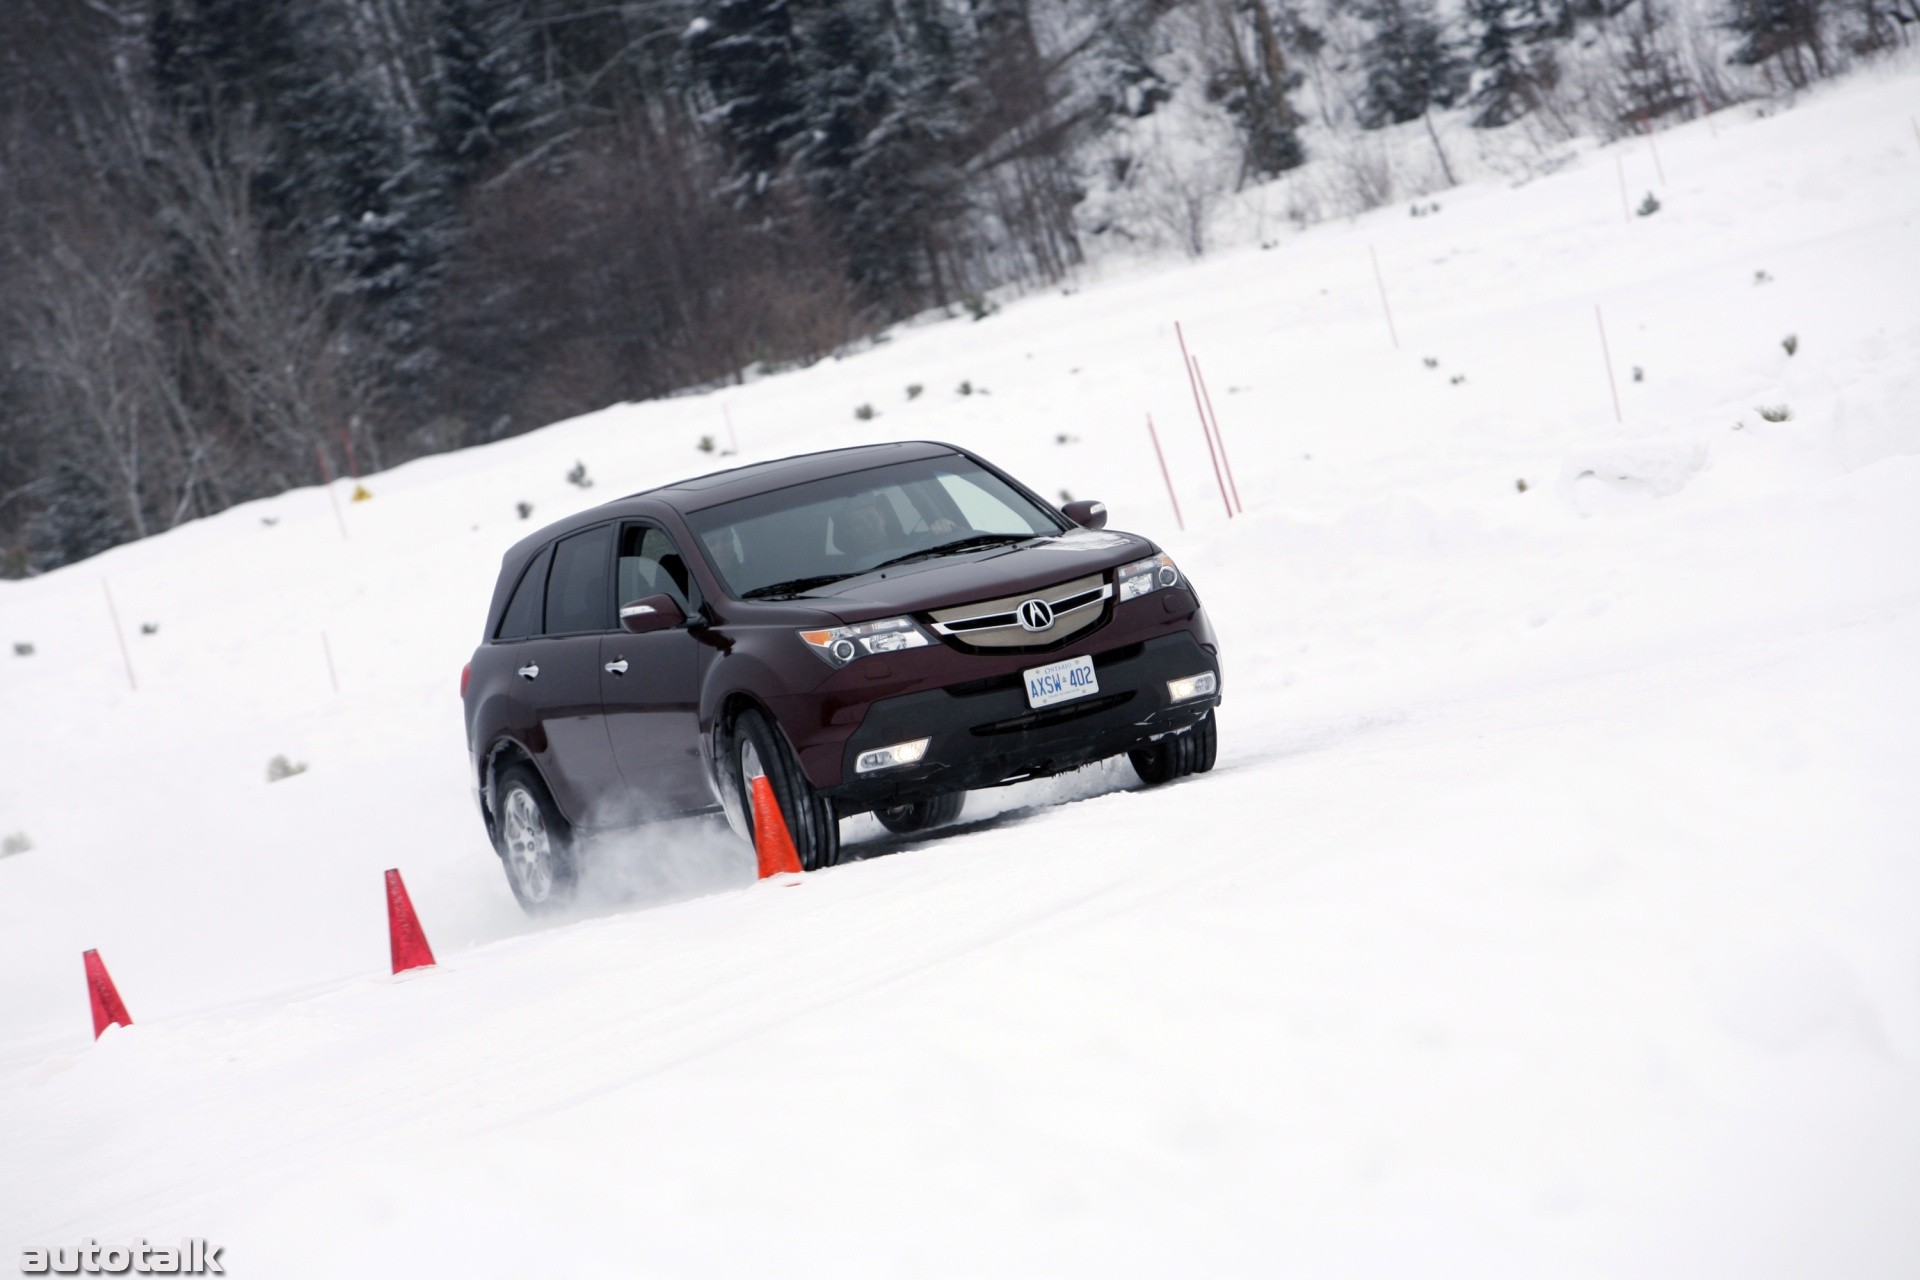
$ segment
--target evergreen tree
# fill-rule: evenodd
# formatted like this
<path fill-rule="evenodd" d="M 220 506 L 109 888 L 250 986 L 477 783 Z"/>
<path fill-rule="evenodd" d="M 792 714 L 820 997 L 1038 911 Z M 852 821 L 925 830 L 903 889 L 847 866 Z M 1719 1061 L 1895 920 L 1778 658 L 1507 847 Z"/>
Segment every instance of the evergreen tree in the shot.
<path fill-rule="evenodd" d="M 1794 88 L 1804 88 L 1815 77 L 1828 74 L 1824 30 L 1829 0 L 1728 0 L 1723 24 L 1741 39 L 1730 60 L 1739 65 L 1757 66 L 1774 60 Z"/>
<path fill-rule="evenodd" d="M 1523 0 L 1467 0 L 1467 17 L 1477 36 L 1473 59 L 1478 72 L 1468 102 L 1473 107 L 1472 126 L 1478 128 L 1498 128 L 1518 119 L 1534 106 L 1534 83 L 1524 60 L 1523 41 L 1529 32 L 1521 7 Z"/>
<path fill-rule="evenodd" d="M 1467 91 L 1470 67 L 1455 54 L 1428 0 L 1372 0 L 1358 12 L 1374 29 L 1362 48 L 1364 83 L 1358 112 L 1361 126 L 1371 129 L 1421 118 L 1433 106 L 1453 106 Z"/>
<path fill-rule="evenodd" d="M 439 0 L 434 13 L 437 81 L 432 116 L 435 155 L 455 187 L 466 185 L 490 160 L 539 126 L 550 114 L 553 95 L 536 81 L 522 31 L 524 5 L 518 0 Z"/>
<path fill-rule="evenodd" d="M 683 39 L 691 63 L 716 104 L 712 117 L 729 141 L 740 188 L 752 195 L 764 194 L 775 181 L 793 141 L 804 125 L 802 67 L 790 0 L 720 0 L 690 25 Z"/>
<path fill-rule="evenodd" d="M 927 287 L 940 294 L 938 233 L 957 213 L 959 179 L 955 161 L 959 141 L 966 129 L 954 32 L 930 4 L 900 12 L 870 0 L 854 0 L 813 15 L 803 32 L 803 132 L 793 160 L 812 194 L 830 215 L 855 288 L 885 314 L 900 315 L 920 304 Z"/>
<path fill-rule="evenodd" d="M 1250 177 L 1271 177 L 1304 163 L 1307 155 L 1298 137 L 1299 120 L 1287 96 L 1296 78 L 1287 69 L 1276 25 L 1265 0 L 1245 0 L 1233 8 L 1234 20 L 1227 23 L 1224 44 L 1227 64 L 1217 70 L 1208 91 L 1236 120 L 1243 134 L 1245 170 Z"/>
<path fill-rule="evenodd" d="M 1622 97 L 1621 122 L 1629 127 L 1646 127 L 1649 121 L 1675 111 L 1691 112 L 1696 92 L 1679 54 L 1663 33 L 1667 24 L 1653 0 L 1640 0 L 1639 20 L 1626 23 L 1626 43 L 1616 54 L 1617 83 Z"/>

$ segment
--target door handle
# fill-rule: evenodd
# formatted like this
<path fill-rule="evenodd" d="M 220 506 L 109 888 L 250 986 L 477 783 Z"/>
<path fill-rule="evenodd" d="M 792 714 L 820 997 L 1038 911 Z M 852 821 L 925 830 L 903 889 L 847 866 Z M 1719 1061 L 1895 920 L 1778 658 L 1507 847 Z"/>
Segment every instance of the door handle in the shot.
<path fill-rule="evenodd" d="M 607 663 L 603 666 L 606 672 L 617 675 L 623 675 L 630 668 L 627 662 L 623 657 L 615 661 Z"/>
<path fill-rule="evenodd" d="M 539 674 L 539 668 L 537 664 L 530 664 L 518 668 L 518 674 L 528 680 L 534 680 Z"/>

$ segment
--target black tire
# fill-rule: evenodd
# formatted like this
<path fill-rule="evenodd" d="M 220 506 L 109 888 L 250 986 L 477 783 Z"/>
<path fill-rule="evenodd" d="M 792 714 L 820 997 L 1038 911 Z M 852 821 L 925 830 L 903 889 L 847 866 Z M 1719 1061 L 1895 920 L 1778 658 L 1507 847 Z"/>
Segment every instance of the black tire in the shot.
<path fill-rule="evenodd" d="M 839 823 L 831 801 L 818 793 L 803 772 L 784 738 L 759 709 L 747 708 L 736 717 L 728 745 L 729 772 L 738 791 L 750 833 L 752 809 L 749 767 L 756 760 L 770 781 L 803 869 L 811 871 L 837 864 L 840 857 Z"/>
<path fill-rule="evenodd" d="M 874 811 L 875 818 L 890 831 L 899 834 L 908 834 L 928 830 L 951 822 L 958 817 L 965 803 L 966 793 L 962 791 L 947 794 L 907 804 L 878 809 Z"/>
<path fill-rule="evenodd" d="M 1215 713 L 1210 712 L 1188 732 L 1164 738 L 1146 747 L 1128 752 L 1129 759 L 1143 783 L 1149 786 L 1157 786 L 1191 774 L 1208 772 L 1214 765 L 1217 753 L 1217 729 Z"/>
<path fill-rule="evenodd" d="M 579 886 L 573 830 L 558 808 L 535 768 L 522 760 L 502 770 L 495 781 L 495 846 L 514 897 L 530 916 L 561 909 L 572 902 Z"/>

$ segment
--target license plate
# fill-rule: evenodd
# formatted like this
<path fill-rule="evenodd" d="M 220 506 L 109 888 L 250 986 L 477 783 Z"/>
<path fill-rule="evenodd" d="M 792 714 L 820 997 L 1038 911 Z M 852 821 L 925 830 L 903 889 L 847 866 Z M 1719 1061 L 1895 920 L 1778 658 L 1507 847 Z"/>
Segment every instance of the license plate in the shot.
<path fill-rule="evenodd" d="M 1092 658 L 1085 655 L 1027 670 L 1023 673 L 1030 706 L 1037 709 L 1089 695 L 1099 691 Z"/>

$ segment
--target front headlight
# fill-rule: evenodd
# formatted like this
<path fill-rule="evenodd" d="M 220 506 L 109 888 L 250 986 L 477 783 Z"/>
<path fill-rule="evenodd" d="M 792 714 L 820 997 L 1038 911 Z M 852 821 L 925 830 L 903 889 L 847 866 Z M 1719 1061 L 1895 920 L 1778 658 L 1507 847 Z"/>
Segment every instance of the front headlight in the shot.
<path fill-rule="evenodd" d="M 861 657 L 926 646 L 932 641 L 910 618 L 896 617 L 837 628 L 804 630 L 797 633 L 809 647 L 831 666 L 838 669 Z"/>
<path fill-rule="evenodd" d="M 1169 556 L 1165 553 L 1122 566 L 1117 572 L 1117 593 L 1119 602 L 1126 602 L 1160 589 L 1177 585 L 1180 580 L 1180 574 Z"/>

